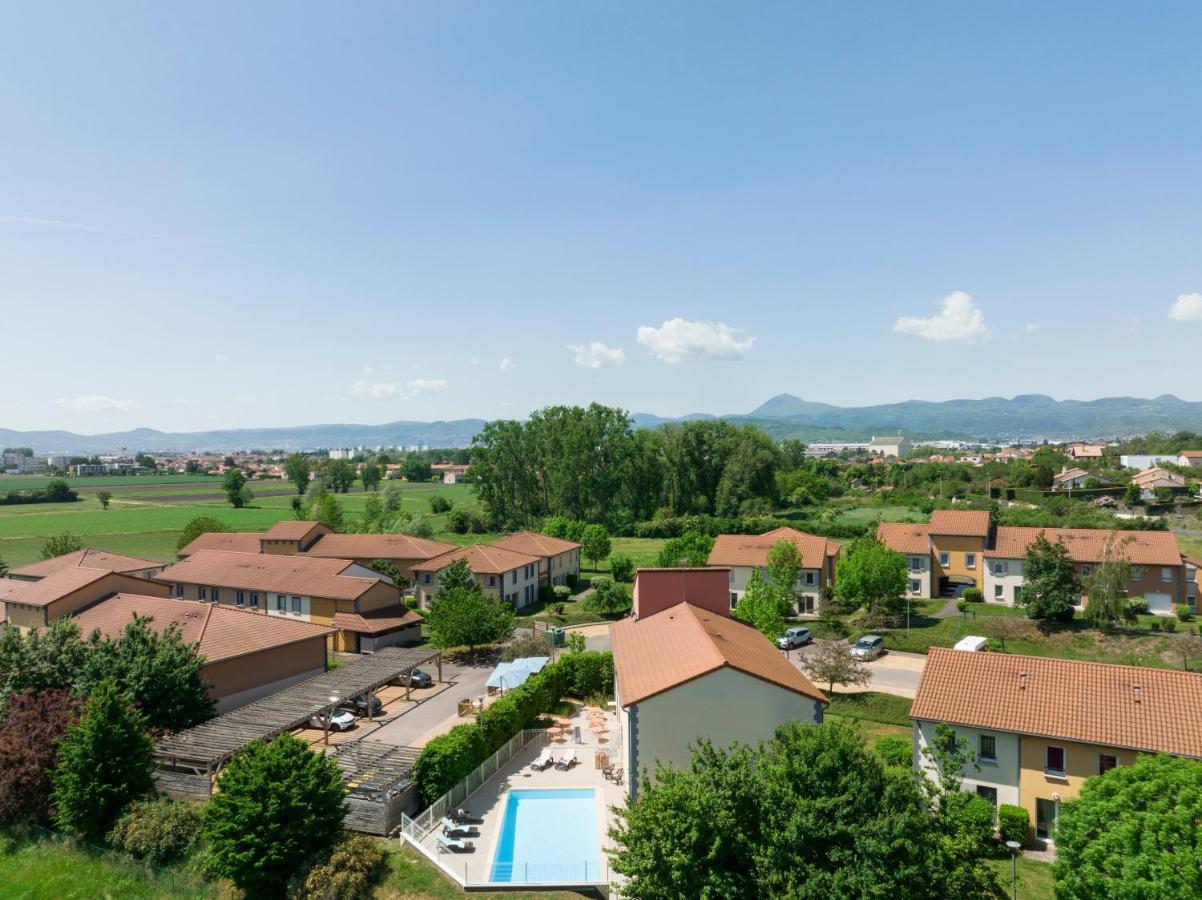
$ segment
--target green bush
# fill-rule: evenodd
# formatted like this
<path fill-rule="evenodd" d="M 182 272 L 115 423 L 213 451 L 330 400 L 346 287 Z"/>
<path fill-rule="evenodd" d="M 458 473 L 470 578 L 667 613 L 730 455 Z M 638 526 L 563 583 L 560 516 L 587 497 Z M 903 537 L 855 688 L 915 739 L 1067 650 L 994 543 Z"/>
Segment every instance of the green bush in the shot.
<path fill-rule="evenodd" d="M 911 768 L 913 763 L 913 755 L 912 744 L 910 740 L 900 735 L 885 735 L 876 740 L 874 750 L 888 766 Z"/>
<path fill-rule="evenodd" d="M 962 595 L 964 600 L 970 603 L 981 603 L 984 599 L 983 591 L 979 588 L 975 587 L 969 587 L 964 590 Z"/>
<path fill-rule="evenodd" d="M 1158 619 L 1154 619 L 1149 625 L 1150 630 L 1154 632 L 1160 632 L 1162 629 L 1162 622 Z"/>
<path fill-rule="evenodd" d="M 1181 604 L 1176 607 L 1176 614 L 1178 619 L 1183 622 L 1189 622 L 1193 620 L 1194 614 L 1190 607 L 1185 604 Z"/>
<path fill-rule="evenodd" d="M 556 665 L 563 671 L 564 695 L 582 699 L 597 694 L 613 695 L 614 685 L 613 653 L 607 652 L 586 651 L 581 653 L 564 654 Z"/>
<path fill-rule="evenodd" d="M 1163 631 L 1171 633 L 1176 632 L 1178 623 L 1175 619 L 1165 617 L 1161 623 Z"/>
<path fill-rule="evenodd" d="M 201 826 L 201 812 L 196 806 L 166 798 L 133 802 L 108 834 L 107 839 L 110 845 L 152 865 L 161 866 L 185 857 L 195 842 Z"/>
<path fill-rule="evenodd" d="M 423 806 L 427 806 L 464 778 L 489 755 L 484 732 L 477 724 L 464 724 L 453 727 L 450 731 L 427 742 L 414 762 L 414 778 L 419 788 Z"/>
<path fill-rule="evenodd" d="M 451 510 L 453 505 L 451 500 L 443 495 L 436 495 L 431 497 L 429 502 L 432 513 L 437 514 L 445 513 Z"/>
<path fill-rule="evenodd" d="M 1029 830 L 1029 816 L 1027 811 L 1024 807 L 1008 804 L 1001 804 L 998 808 L 998 830 L 1003 841 L 1015 841 L 1021 844 L 1025 844 L 1028 838 Z"/>
<path fill-rule="evenodd" d="M 523 711 L 513 694 L 497 699 L 484 709 L 479 718 L 479 726 L 483 732 L 488 755 L 493 753 L 525 726 L 523 719 Z"/>
<path fill-rule="evenodd" d="M 614 554 L 609 557 L 610 572 L 613 579 L 619 582 L 630 582 L 634 580 L 635 568 L 633 561 L 629 556 L 618 554 Z"/>
<path fill-rule="evenodd" d="M 552 587 L 553 599 L 558 602 L 567 602 L 571 597 L 571 588 L 566 585 L 556 585 Z"/>
<path fill-rule="evenodd" d="M 303 874 L 303 879 L 295 879 L 288 895 L 296 900 L 353 900 L 368 896 L 372 882 L 384 863 L 386 854 L 383 846 L 379 841 L 364 835 L 348 836 L 332 850 L 327 860 L 316 865 Z"/>
<path fill-rule="evenodd" d="M 1134 615 L 1143 615 L 1150 613 L 1150 606 L 1144 597 L 1132 597 L 1127 600 L 1127 607 L 1129 612 Z"/>

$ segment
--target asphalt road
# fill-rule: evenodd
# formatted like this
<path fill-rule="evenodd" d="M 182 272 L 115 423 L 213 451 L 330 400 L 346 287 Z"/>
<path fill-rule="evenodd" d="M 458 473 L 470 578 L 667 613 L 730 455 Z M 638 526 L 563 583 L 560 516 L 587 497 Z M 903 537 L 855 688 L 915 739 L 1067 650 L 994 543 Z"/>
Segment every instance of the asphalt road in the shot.
<path fill-rule="evenodd" d="M 458 701 L 465 699 L 475 700 L 484 695 L 486 681 L 493 667 L 489 665 L 469 666 L 443 663 L 443 676 L 447 683 L 437 691 L 370 734 L 364 739 L 404 746 L 422 746 L 433 737 L 448 730 L 456 724 L 470 720 L 457 718 Z M 422 669 L 436 678 L 437 669 L 431 665 Z"/>
<path fill-rule="evenodd" d="M 866 663 L 873 674 L 867 689 L 911 698 L 914 697 L 926 660 L 926 655 L 920 654 L 889 651 L 877 659 Z M 796 667 L 801 669 L 801 661 L 806 654 L 813 652 L 815 645 L 811 645 L 788 652 L 787 656 Z M 835 692 L 858 692 L 867 688 L 853 685 L 846 688 L 835 686 Z M 827 685 L 819 685 L 825 691 Z"/>

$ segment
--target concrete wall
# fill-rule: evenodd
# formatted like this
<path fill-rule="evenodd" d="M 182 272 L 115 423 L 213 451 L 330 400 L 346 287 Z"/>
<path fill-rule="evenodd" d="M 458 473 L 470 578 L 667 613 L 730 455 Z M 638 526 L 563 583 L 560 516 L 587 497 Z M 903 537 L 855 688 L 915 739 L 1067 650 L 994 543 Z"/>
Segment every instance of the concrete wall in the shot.
<path fill-rule="evenodd" d="M 983 589 L 985 602 L 1013 605 L 1024 582 L 1024 559 L 1009 559 L 991 558 L 986 561 L 985 580 Z"/>
<path fill-rule="evenodd" d="M 957 738 L 967 738 L 970 751 L 979 756 L 981 735 L 994 736 L 996 748 L 996 762 L 990 762 L 978 758 L 976 765 L 969 764 L 960 772 L 963 779 L 962 788 L 967 791 L 975 792 L 978 785 L 996 789 L 998 804 L 1018 804 L 1020 796 L 1020 739 L 1015 734 L 955 726 Z M 936 768 L 932 760 L 923 751 L 930 747 L 934 737 L 935 723 L 914 721 L 913 730 L 914 766 L 932 777 L 936 778 Z"/>
<path fill-rule="evenodd" d="M 923 554 L 907 554 L 907 596 L 911 598 L 928 598 L 932 597 L 931 559 L 930 552 Z"/>
<path fill-rule="evenodd" d="M 553 556 L 547 561 L 540 561 L 540 566 L 546 566 L 545 570 L 548 575 L 551 584 L 558 585 L 566 584 L 569 575 L 579 577 L 580 567 L 580 549 L 575 549 Z"/>
<path fill-rule="evenodd" d="M 1060 740 L 1025 736 L 1021 738 L 1020 759 L 1020 805 L 1027 809 L 1032 827 L 1030 838 L 1035 840 L 1036 799 L 1045 799 L 1060 803 L 1077 797 L 1085 780 L 1098 774 L 1098 754 L 1104 753 L 1116 756 L 1120 765 L 1131 765 L 1138 754 L 1132 751 Z M 1048 746 L 1064 747 L 1066 772 L 1063 778 L 1045 773 L 1045 753 Z"/>

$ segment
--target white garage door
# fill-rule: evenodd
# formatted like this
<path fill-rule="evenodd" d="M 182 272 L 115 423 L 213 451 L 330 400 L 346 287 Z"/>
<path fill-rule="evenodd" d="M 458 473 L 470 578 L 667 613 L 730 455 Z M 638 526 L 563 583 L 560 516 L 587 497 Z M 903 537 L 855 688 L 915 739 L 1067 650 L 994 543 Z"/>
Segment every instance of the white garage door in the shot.
<path fill-rule="evenodd" d="M 1158 593 L 1151 593 L 1144 595 L 1152 613 L 1163 615 L 1171 615 L 1173 611 L 1172 597 L 1170 594 Z"/>

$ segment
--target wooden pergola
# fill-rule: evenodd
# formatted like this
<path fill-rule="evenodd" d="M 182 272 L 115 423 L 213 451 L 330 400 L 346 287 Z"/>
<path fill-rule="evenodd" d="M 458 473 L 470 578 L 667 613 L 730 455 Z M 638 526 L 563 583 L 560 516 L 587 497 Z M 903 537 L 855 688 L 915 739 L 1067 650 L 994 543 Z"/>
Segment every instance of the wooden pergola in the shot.
<path fill-rule="evenodd" d="M 412 814 L 416 812 L 417 803 L 416 784 L 413 778 L 413 767 L 419 751 L 415 748 L 392 745 L 380 742 L 361 740 L 340 745 L 330 750 L 330 758 L 336 761 L 343 773 L 343 782 L 347 790 L 347 808 L 346 827 L 361 832 L 382 835 L 390 834 L 400 823 L 402 812 Z"/>
<path fill-rule="evenodd" d="M 442 680 L 441 652 L 437 650 L 389 647 L 291 686 L 197 726 L 159 741 L 154 753 L 159 769 L 155 779 L 163 790 L 193 796 L 211 794 L 211 780 L 229 758 L 256 740 L 268 740 L 306 724 L 315 714 L 327 717 L 333 709 L 358 697 L 366 697 L 370 713 L 374 692 L 385 685 L 399 681 L 407 686 L 412 669 L 434 662 L 437 666 L 438 680 Z"/>

